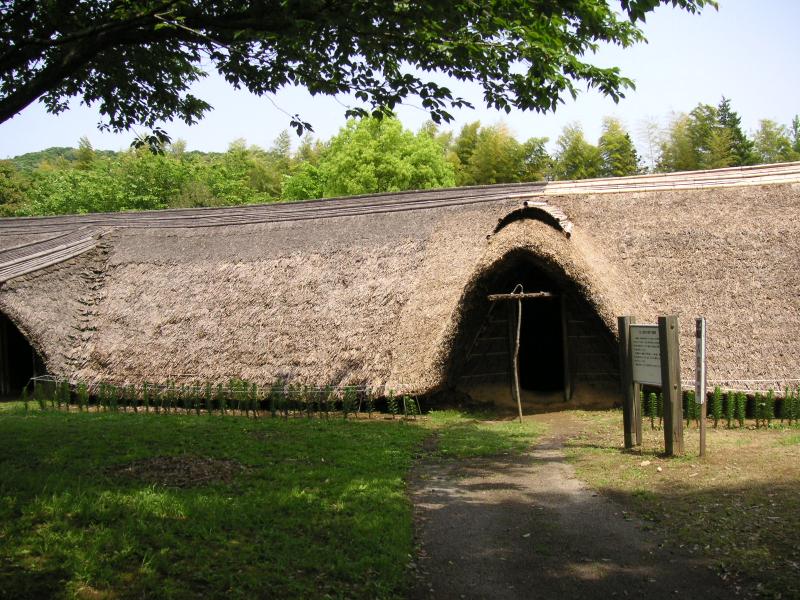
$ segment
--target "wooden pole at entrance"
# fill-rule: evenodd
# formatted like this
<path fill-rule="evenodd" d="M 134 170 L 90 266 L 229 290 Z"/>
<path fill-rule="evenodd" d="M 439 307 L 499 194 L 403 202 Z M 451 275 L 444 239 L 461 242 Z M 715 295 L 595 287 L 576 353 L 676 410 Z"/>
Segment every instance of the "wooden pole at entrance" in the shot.
<path fill-rule="evenodd" d="M 515 339 L 515 346 L 513 358 L 513 390 L 517 403 L 520 423 L 522 423 L 523 419 L 520 390 L 518 361 L 520 344 L 521 325 L 522 315 L 522 303 L 521 299 L 517 299 L 517 319 Z"/>
<path fill-rule="evenodd" d="M 522 423 L 523 417 L 520 388 L 519 375 L 519 356 L 522 314 L 522 299 L 547 298 L 556 298 L 555 294 L 548 292 L 540 292 L 524 293 L 521 284 L 518 284 L 510 294 L 492 294 L 488 295 L 489 302 L 501 301 L 516 300 L 516 324 L 514 340 L 512 388 L 512 393 L 517 403 L 520 423 Z"/>
<path fill-rule="evenodd" d="M 667 456 L 671 456 L 683 454 L 684 450 L 682 408 L 682 393 L 680 377 L 679 344 L 679 332 L 677 315 L 658 317 L 662 380 L 662 390 L 664 402 L 664 422 L 665 452 Z"/>

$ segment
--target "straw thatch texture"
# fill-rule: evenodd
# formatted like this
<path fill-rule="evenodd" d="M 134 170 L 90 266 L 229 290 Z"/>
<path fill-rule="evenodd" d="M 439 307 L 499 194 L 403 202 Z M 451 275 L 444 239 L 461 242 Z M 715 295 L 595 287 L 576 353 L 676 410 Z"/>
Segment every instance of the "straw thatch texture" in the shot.
<path fill-rule="evenodd" d="M 141 373 L 161 374 L 164 378 L 222 380 L 235 376 L 264 383 L 282 375 L 308 383 L 363 383 L 380 388 L 391 379 L 395 362 L 404 360 L 404 348 L 412 345 L 415 356 L 430 356 L 439 350 L 439 332 L 448 321 L 438 322 L 446 293 L 458 300 L 458 269 L 435 265 L 432 258 L 475 245 L 472 228 L 454 236 L 447 234 L 455 224 L 447 219 L 480 223 L 471 227 L 484 232 L 496 219 L 485 210 L 441 209 L 433 220 L 428 213 L 401 212 L 377 219 L 365 216 L 336 218 L 313 223 L 240 226 L 198 230 L 179 229 L 117 232 L 108 266 L 107 298 L 103 308 L 103 335 L 98 337 L 83 376 L 99 373 L 134 379 Z M 392 382 L 396 389 L 415 389 L 432 368 L 429 363 L 419 372 L 406 372 Z M 421 298 L 428 298 L 421 312 L 412 309 Z M 130 347 L 148 348 L 146 353 L 130 353 Z M 485 234 L 478 236 L 478 247 L 486 244 Z"/>
<path fill-rule="evenodd" d="M 96 307 L 102 300 L 102 279 L 107 247 L 103 246 L 61 263 L 4 283 L 0 291 L 0 310 L 12 320 L 42 358 L 51 372 L 67 375 L 74 373 L 85 361 L 83 352 L 95 329 Z"/>
<path fill-rule="evenodd" d="M 752 170 L 745 185 L 649 191 L 602 191 L 560 194 L 557 187 L 545 195 L 547 202 L 570 218 L 571 238 L 545 219 L 511 220 L 494 234 L 499 221 L 545 190 L 542 184 L 400 194 L 345 201 L 339 214 L 333 202 L 273 208 L 253 207 L 198 213 L 205 226 L 194 228 L 192 215 L 169 210 L 170 225 L 160 224 L 156 215 L 64 217 L 13 225 L 16 244 L 48 237 L 35 230 L 38 223 L 53 230 L 66 224 L 116 227 L 86 254 L 1 284 L 0 309 L 14 320 L 42 354 L 51 372 L 91 381 L 102 379 L 120 382 L 223 381 L 235 376 L 265 384 L 282 375 L 309 384 L 364 383 L 378 389 L 426 393 L 451 385 L 467 331 L 484 309 L 485 279 L 512 253 L 523 253 L 596 313 L 607 329 L 613 332 L 617 314 L 634 314 L 649 322 L 659 313 L 677 313 L 682 321 L 682 376 L 688 380 L 693 374 L 692 318 L 703 313 L 709 320 L 709 378 L 746 390 L 780 385 L 800 376 L 796 339 L 800 339 L 800 221 L 800 186 L 782 182 L 754 187 Z M 326 214 L 304 212 L 308 206 L 323 207 Z M 258 223 L 247 223 L 247 215 L 258 215 Z M 12 224 L 0 219 L 0 232 Z"/>
<path fill-rule="evenodd" d="M 565 196 L 550 200 L 561 206 L 578 226 L 590 227 L 597 250 L 611 262 L 630 271 L 641 302 L 637 317 L 653 323 L 657 314 L 678 314 L 682 325 L 681 350 L 684 381 L 693 378 L 693 318 L 702 315 L 708 318 L 709 379 L 731 387 L 746 389 L 767 389 L 800 377 L 800 246 L 795 241 L 800 233 L 800 184 L 791 184 L 674 192 Z"/>

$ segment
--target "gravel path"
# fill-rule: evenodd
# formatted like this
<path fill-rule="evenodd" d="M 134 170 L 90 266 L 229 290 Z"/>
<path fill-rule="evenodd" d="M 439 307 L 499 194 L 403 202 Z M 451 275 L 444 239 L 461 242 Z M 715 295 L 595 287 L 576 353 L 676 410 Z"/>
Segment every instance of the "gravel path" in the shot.
<path fill-rule="evenodd" d="M 580 424 L 566 414 L 534 417 L 548 423 L 550 432 L 527 455 L 462 461 L 423 461 L 417 467 L 411 483 L 419 555 L 415 562 L 417 583 L 411 594 L 411 599 L 490 598 L 502 599 L 635 597 L 649 599 L 687 597 L 708 599 L 730 598 L 733 594 L 706 564 L 690 557 L 677 555 L 659 547 L 654 536 L 643 528 L 643 523 L 627 515 L 620 506 L 594 493 L 578 480 L 571 465 L 565 461 L 563 442 L 580 429 Z"/>

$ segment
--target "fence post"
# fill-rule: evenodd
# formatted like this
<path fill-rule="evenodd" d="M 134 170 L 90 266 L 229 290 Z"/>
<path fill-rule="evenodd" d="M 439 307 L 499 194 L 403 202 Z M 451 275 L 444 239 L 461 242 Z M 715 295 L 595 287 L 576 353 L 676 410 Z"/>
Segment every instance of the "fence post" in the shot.
<path fill-rule="evenodd" d="M 633 380 L 631 356 L 630 331 L 630 325 L 635 323 L 635 317 L 629 316 L 620 316 L 618 320 L 620 363 L 620 370 L 623 400 L 623 413 L 624 445 L 627 450 L 633 448 L 635 442 L 641 445 L 641 409 L 637 410 L 637 390 L 638 386 Z"/>
<path fill-rule="evenodd" d="M 658 317 L 662 380 L 662 390 L 664 401 L 664 422 L 665 452 L 667 456 L 681 455 L 684 450 L 682 410 L 682 393 L 680 377 L 679 334 L 678 319 L 676 315 Z"/>
<path fill-rule="evenodd" d="M 699 453 L 700 457 L 705 457 L 706 453 L 706 419 L 707 415 L 706 356 L 706 321 L 704 317 L 698 317 L 696 320 L 696 388 L 695 393 L 696 401 L 700 403 L 700 446 Z"/>

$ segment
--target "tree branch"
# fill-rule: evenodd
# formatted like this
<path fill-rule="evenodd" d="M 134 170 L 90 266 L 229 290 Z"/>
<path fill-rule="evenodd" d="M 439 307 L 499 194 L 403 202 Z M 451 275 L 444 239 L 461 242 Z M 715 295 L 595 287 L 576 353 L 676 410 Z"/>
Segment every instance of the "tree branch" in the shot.
<path fill-rule="evenodd" d="M 151 29 L 145 32 L 150 34 L 145 37 L 144 32 L 129 30 L 122 35 L 115 30 L 108 30 L 88 41 L 90 43 L 74 43 L 63 47 L 58 57 L 49 58 L 47 66 L 40 70 L 26 83 L 0 99 L 0 123 L 5 122 L 35 101 L 53 87 L 54 82 L 59 82 L 76 73 L 101 53 L 115 46 L 136 45 L 149 41 L 155 41 L 172 37 L 162 32 Z"/>

